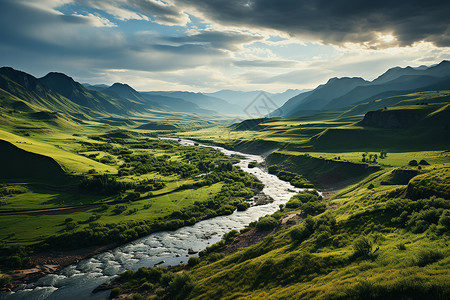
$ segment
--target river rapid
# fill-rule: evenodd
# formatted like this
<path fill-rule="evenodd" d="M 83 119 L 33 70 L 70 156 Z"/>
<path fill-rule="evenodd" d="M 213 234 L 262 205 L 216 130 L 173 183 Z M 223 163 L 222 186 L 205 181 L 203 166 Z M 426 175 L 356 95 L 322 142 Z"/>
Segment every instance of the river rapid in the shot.
<path fill-rule="evenodd" d="M 265 186 L 262 192 L 273 198 L 273 202 L 265 205 L 253 206 L 244 211 L 236 211 L 230 215 L 216 217 L 201 221 L 191 226 L 186 226 L 174 231 L 166 231 L 153 233 L 147 236 L 84 260 L 76 264 L 68 266 L 56 274 L 47 275 L 35 282 L 24 286 L 16 292 L 2 295 L 0 299 L 24 299 L 28 300 L 39 299 L 95 299 L 108 298 L 109 291 L 92 294 L 93 289 L 127 269 L 135 270 L 143 266 L 151 266 L 164 261 L 160 266 L 175 265 L 188 262 L 189 257 L 188 248 L 199 251 L 220 240 L 223 235 L 233 229 L 239 230 L 261 217 L 273 213 L 279 209 L 279 205 L 287 202 L 290 198 L 301 190 L 258 167 L 248 169 L 248 163 L 252 161 L 263 162 L 263 156 L 245 154 L 215 146 L 200 145 L 199 146 L 216 148 L 227 155 L 237 155 L 242 158 L 237 165 L 243 170 L 256 176 Z M 173 139 L 178 141 L 185 146 L 194 146 L 194 141 Z"/>

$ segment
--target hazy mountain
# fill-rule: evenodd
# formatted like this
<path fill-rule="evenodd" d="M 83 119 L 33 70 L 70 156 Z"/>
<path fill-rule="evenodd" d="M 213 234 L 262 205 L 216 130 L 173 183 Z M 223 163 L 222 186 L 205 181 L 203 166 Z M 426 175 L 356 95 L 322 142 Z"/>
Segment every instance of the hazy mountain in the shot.
<path fill-rule="evenodd" d="M 140 93 L 135 90 L 130 86 L 127 84 L 118 83 L 114 83 L 113 85 L 107 88 L 102 90 L 103 93 L 119 98 L 131 100 L 143 103 L 141 102 L 145 101 Z"/>
<path fill-rule="evenodd" d="M 288 100 L 282 107 L 271 114 L 273 116 L 288 116 L 310 114 L 313 112 L 319 111 L 333 99 L 340 96 L 344 95 L 358 86 L 362 86 L 370 83 L 361 78 L 351 78 L 346 77 L 342 78 L 330 78 L 327 83 L 319 86 L 310 92 L 302 93 Z"/>
<path fill-rule="evenodd" d="M 196 104 L 189 101 L 184 100 L 184 99 L 155 94 L 151 92 L 139 92 L 147 100 L 145 101 L 150 101 L 159 105 L 165 108 L 170 111 L 179 112 L 197 113 L 202 114 L 217 114 L 217 111 L 209 110 L 201 108 Z"/>
<path fill-rule="evenodd" d="M 99 91 L 101 91 L 110 87 L 109 85 L 104 84 L 100 84 L 92 85 L 88 83 L 82 83 L 83 86 L 90 90 Z"/>
<path fill-rule="evenodd" d="M 181 99 L 193 103 L 197 105 L 201 108 L 211 111 L 215 111 L 221 114 L 242 114 L 242 109 L 239 105 L 232 104 L 222 99 L 200 93 L 189 92 L 183 91 L 151 91 L 149 92 L 143 92 L 144 94 L 151 95 L 157 95 Z"/>
<path fill-rule="evenodd" d="M 276 107 L 283 105 L 287 100 L 307 90 L 289 89 L 282 93 L 271 93 L 259 90 L 255 91 L 248 91 L 248 92 L 229 90 L 222 90 L 212 93 L 205 94 L 207 95 L 219 98 L 225 100 L 230 103 L 237 105 L 244 109 L 250 105 L 261 93 L 265 93 L 270 99 Z"/>

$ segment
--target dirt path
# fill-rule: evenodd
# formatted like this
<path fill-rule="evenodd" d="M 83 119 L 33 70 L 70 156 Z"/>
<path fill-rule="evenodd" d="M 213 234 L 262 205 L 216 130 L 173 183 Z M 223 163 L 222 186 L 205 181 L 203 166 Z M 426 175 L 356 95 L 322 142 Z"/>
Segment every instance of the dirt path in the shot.
<path fill-rule="evenodd" d="M 41 209 L 31 210 L 9 211 L 4 211 L 0 212 L 0 216 L 3 215 L 16 215 L 20 214 L 33 215 L 59 215 L 70 214 L 76 212 L 81 212 L 101 206 L 103 204 L 88 204 L 90 205 L 85 205 L 66 207 L 53 208 Z"/>

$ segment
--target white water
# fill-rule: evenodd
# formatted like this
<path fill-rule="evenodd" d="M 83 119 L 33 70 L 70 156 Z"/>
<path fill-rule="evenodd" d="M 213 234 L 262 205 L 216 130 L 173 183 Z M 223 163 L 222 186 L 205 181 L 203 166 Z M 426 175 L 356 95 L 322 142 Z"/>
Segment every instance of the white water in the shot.
<path fill-rule="evenodd" d="M 244 157 L 237 165 L 245 171 L 256 176 L 265 186 L 262 192 L 274 199 L 271 204 L 250 207 L 245 211 L 236 211 L 230 215 L 217 217 L 199 222 L 191 226 L 186 226 L 174 231 L 167 231 L 154 233 L 109 251 L 102 253 L 73 265 L 67 267 L 56 274 L 44 276 L 36 282 L 25 286 L 14 293 L 3 294 L 0 299 L 24 299 L 28 300 L 39 299 L 94 299 L 107 298 L 110 292 L 91 293 L 94 288 L 127 269 L 135 270 L 143 266 L 152 266 L 164 260 L 165 262 L 161 266 L 187 263 L 189 256 L 187 252 L 189 248 L 199 251 L 220 240 L 223 235 L 233 229 L 239 230 L 258 218 L 276 212 L 280 205 L 285 203 L 300 190 L 289 183 L 281 180 L 259 168 L 248 168 L 248 163 L 252 161 L 263 162 L 263 157 L 256 155 L 250 155 L 224 149 L 225 148 L 200 145 L 217 149 L 228 155 L 237 155 Z M 181 140 L 180 143 L 185 146 L 194 145 L 194 142 L 187 140 Z"/>

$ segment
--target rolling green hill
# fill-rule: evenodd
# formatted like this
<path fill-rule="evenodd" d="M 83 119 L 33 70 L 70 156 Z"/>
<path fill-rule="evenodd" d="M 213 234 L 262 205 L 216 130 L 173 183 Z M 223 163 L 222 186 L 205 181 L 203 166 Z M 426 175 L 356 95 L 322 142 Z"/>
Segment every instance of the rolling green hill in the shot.
<path fill-rule="evenodd" d="M 0 165 L 2 166 L 0 169 L 0 180 L 2 181 L 19 180 L 19 182 L 25 182 L 30 180 L 35 181 L 41 181 L 54 184 L 63 182 L 66 177 L 65 173 L 57 162 L 47 156 L 37 154 L 25 151 L 4 140 L 0 140 Z"/>

